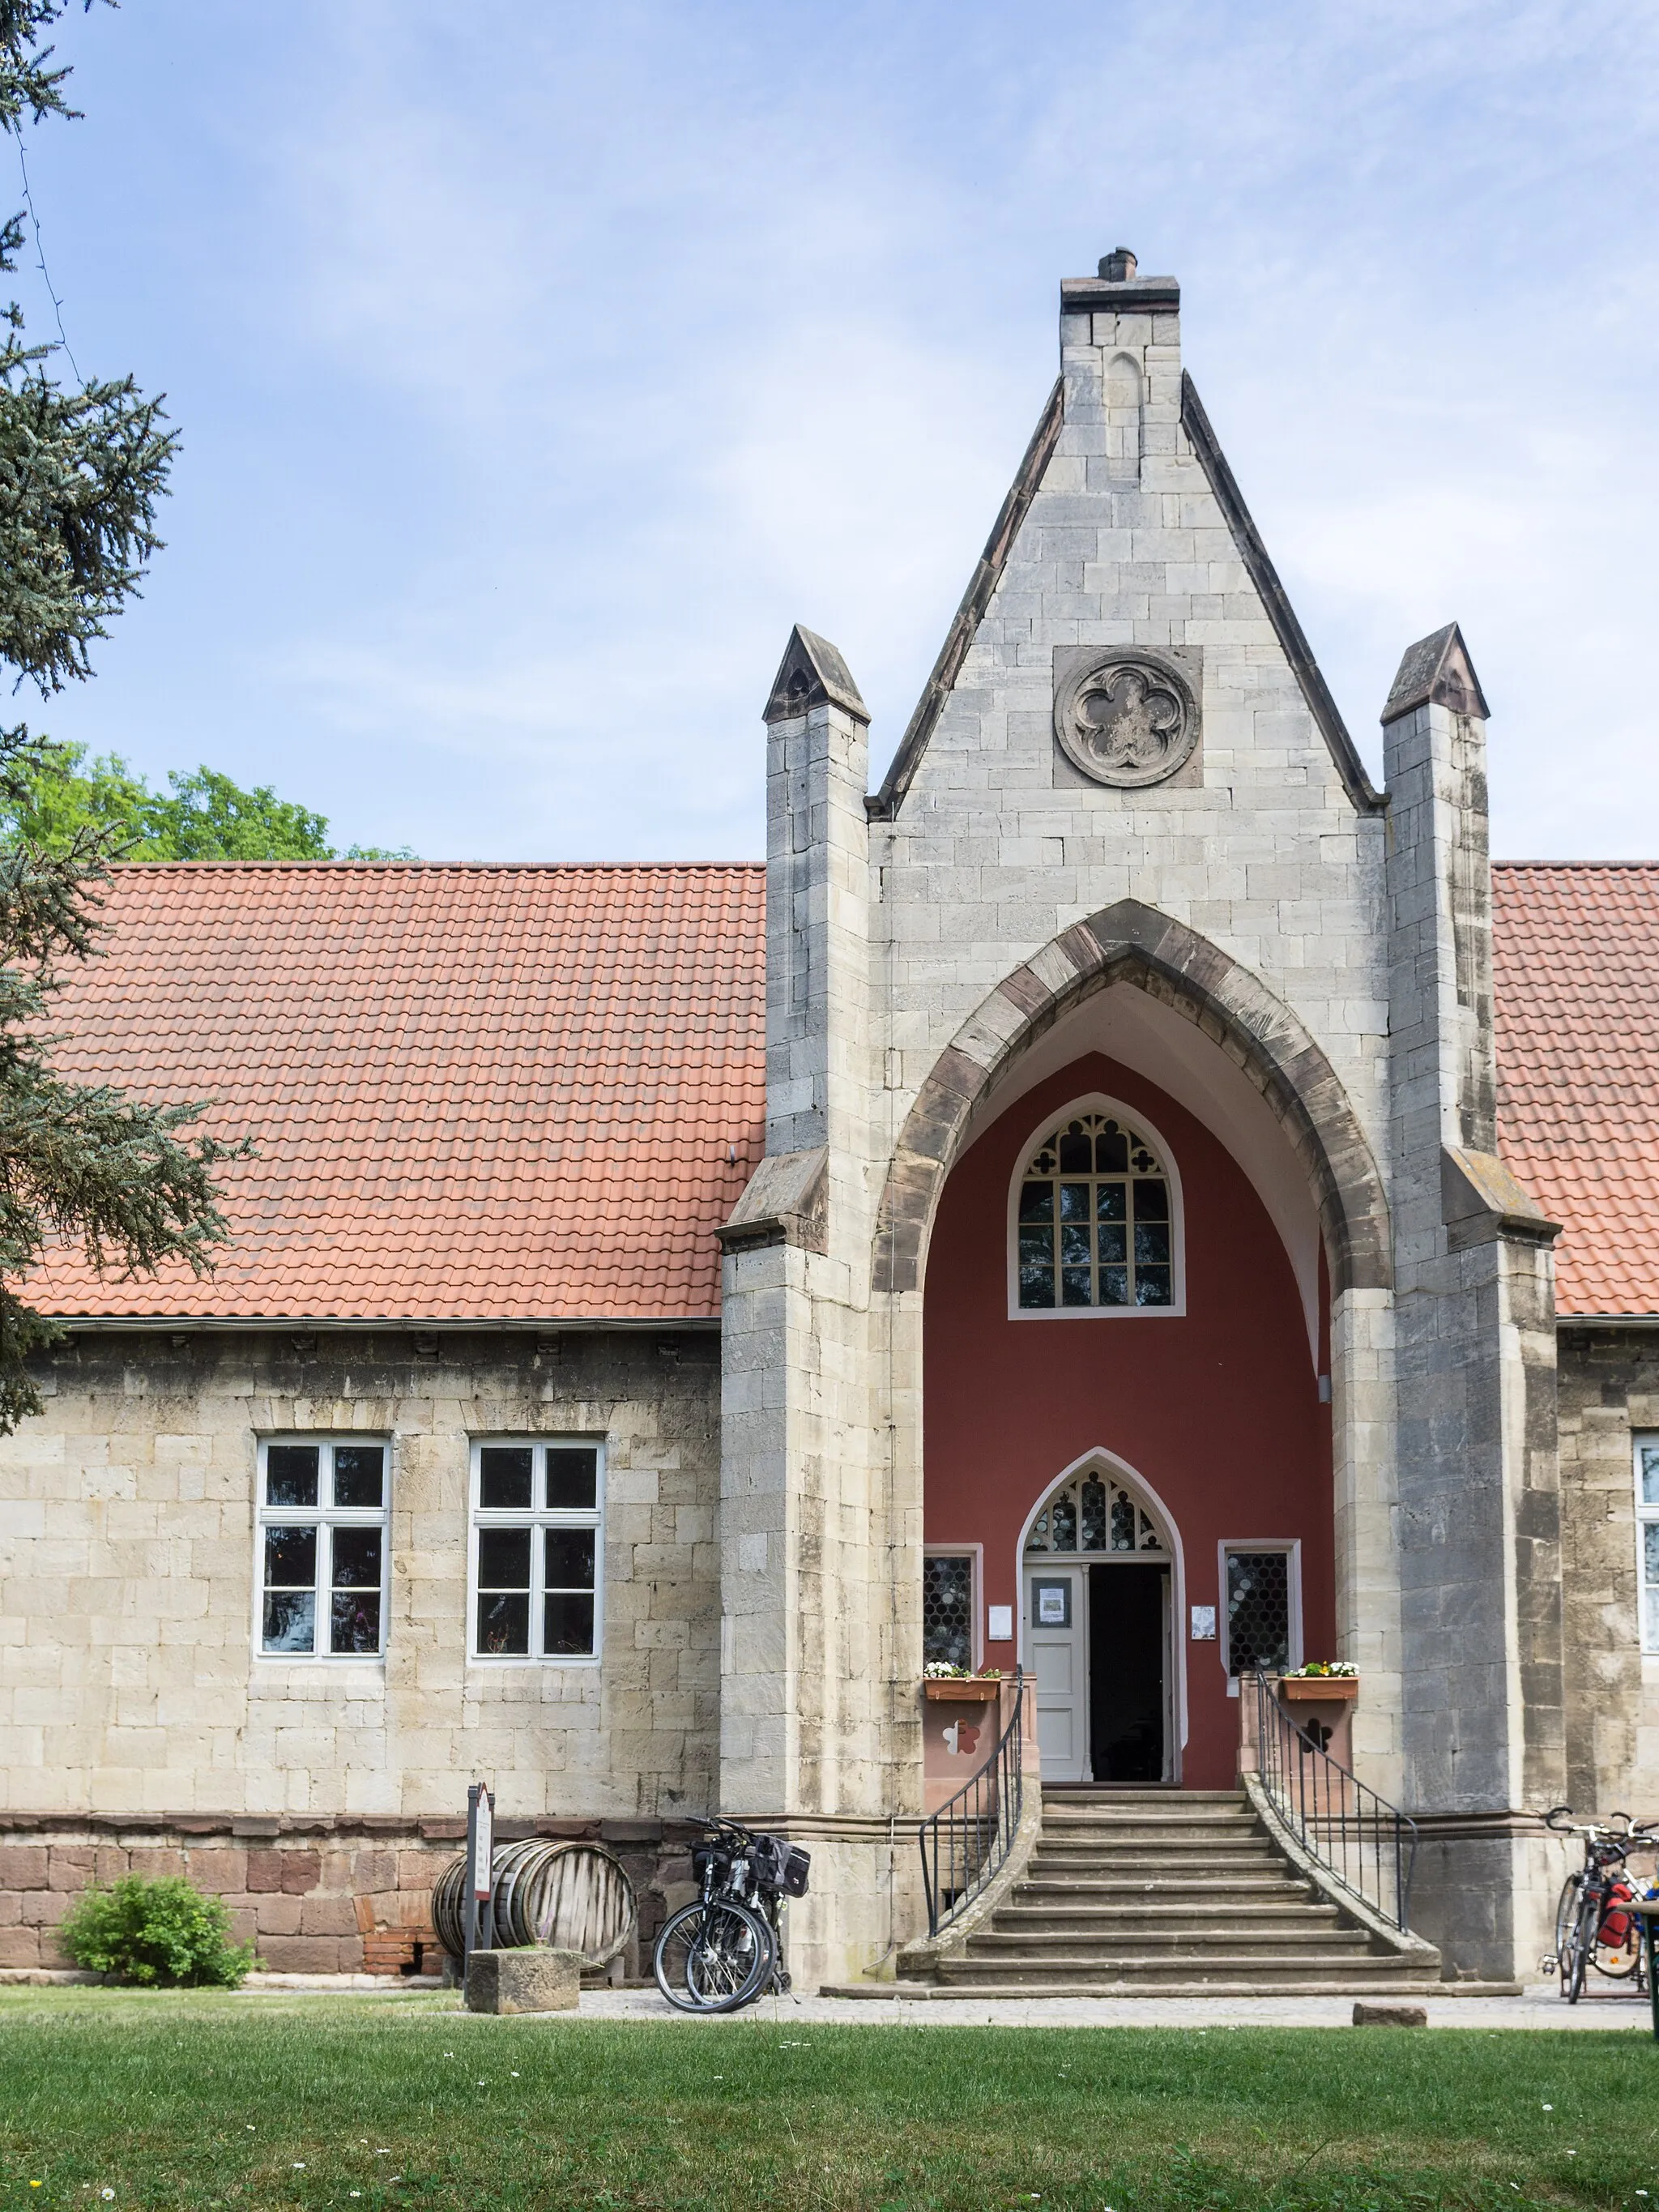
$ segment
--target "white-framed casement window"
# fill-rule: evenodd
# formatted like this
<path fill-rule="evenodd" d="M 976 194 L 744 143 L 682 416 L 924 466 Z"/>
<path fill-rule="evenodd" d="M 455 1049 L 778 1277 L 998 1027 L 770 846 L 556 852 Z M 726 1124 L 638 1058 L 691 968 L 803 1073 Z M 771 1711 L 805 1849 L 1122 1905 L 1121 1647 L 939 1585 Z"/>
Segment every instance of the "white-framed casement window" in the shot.
<path fill-rule="evenodd" d="M 593 1662 L 602 1649 L 604 1448 L 599 1442 L 577 1438 L 505 1438 L 475 1439 L 472 1448 L 470 1574 L 471 1656 L 477 1661 Z"/>
<path fill-rule="evenodd" d="M 1637 1432 L 1633 1442 L 1641 1648 L 1644 1652 L 1659 1653 L 1659 1431 Z"/>
<path fill-rule="evenodd" d="M 353 1437 L 273 1437 L 259 1442 L 256 1646 L 262 1656 L 316 1659 L 374 1657 L 384 1651 L 388 1555 L 389 1447 L 386 1439 Z"/>
<path fill-rule="evenodd" d="M 926 1547 L 923 1562 L 922 1617 L 925 1663 L 939 1662 L 970 1669 L 980 1664 L 980 1565 L 981 1546 Z"/>
<path fill-rule="evenodd" d="M 1221 1600 L 1221 1655 L 1224 1669 L 1231 1679 L 1255 1671 L 1275 1674 L 1303 1663 L 1299 1540 L 1224 1540 L 1219 1546 Z"/>

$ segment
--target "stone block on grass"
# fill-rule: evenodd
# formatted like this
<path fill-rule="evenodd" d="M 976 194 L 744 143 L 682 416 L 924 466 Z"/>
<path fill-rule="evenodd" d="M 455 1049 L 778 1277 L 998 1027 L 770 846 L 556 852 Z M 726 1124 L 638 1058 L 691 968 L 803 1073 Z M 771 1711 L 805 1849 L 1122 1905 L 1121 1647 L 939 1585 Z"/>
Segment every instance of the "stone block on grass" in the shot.
<path fill-rule="evenodd" d="M 573 1950 L 537 1948 L 475 1951 L 467 1963 L 465 1984 L 465 2008 L 480 2013 L 507 2014 L 572 2011 L 578 2008 L 582 1954 Z"/>
<path fill-rule="evenodd" d="M 1352 2013 L 1352 2024 L 1357 2027 L 1373 2026 L 1399 2027 L 1427 2027 L 1427 2012 L 1424 2006 L 1394 2003 L 1355 2002 Z"/>

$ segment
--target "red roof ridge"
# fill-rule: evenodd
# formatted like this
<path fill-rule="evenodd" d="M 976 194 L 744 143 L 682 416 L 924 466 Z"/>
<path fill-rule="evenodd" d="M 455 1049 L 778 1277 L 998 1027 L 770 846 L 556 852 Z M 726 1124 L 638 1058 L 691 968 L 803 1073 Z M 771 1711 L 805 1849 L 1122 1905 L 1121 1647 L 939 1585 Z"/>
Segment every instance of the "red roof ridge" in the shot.
<path fill-rule="evenodd" d="M 1492 868 L 1569 871 L 1659 869 L 1659 859 L 1634 859 L 1595 860 L 1493 860 Z"/>
<path fill-rule="evenodd" d="M 588 861 L 379 860 L 337 859 L 334 860 L 115 861 L 111 868 L 153 874 L 176 872 L 240 873 L 289 871 L 364 872 L 378 870 L 413 872 L 576 872 L 626 874 L 764 873 L 765 861 Z"/>

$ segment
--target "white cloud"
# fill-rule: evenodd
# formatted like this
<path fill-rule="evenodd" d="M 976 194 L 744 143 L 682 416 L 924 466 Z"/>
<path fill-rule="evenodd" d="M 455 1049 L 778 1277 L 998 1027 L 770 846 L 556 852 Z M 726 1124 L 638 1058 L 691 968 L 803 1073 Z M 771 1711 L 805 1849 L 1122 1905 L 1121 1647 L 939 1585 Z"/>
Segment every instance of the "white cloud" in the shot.
<path fill-rule="evenodd" d="M 461 15 L 428 0 L 313 0 L 270 21 L 198 0 L 155 0 L 120 51 L 169 74 L 164 160 L 100 83 L 80 146 L 120 183 L 133 274 L 91 176 L 81 231 L 64 215 L 66 258 L 98 252 L 106 322 L 167 359 L 190 438 L 155 595 L 124 623 L 94 690 L 53 722 L 161 767 L 206 757 L 325 808 L 343 836 L 503 856 L 755 853 L 760 845 L 760 705 L 791 619 L 836 637 L 875 709 L 878 759 L 901 731 L 1052 377 L 1056 284 L 1121 241 L 1184 279 L 1188 361 L 1334 686 L 1373 758 L 1376 712 L 1403 644 L 1456 615 L 1495 704 L 1494 818 L 1508 850 L 1659 849 L 1659 770 L 1650 769 L 1641 647 L 1653 597 L 1655 248 L 1647 232 L 1659 17 L 1610 6 L 1377 0 L 1341 9 L 1064 0 L 1042 17 L 983 0 L 769 9 L 755 0 L 636 1 L 605 10 L 514 0 Z"/>

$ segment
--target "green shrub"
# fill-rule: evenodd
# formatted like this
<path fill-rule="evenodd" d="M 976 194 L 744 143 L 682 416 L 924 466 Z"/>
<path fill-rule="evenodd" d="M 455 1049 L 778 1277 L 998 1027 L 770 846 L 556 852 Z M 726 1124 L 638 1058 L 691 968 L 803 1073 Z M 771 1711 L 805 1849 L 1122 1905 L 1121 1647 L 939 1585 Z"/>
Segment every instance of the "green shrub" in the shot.
<path fill-rule="evenodd" d="M 239 1986 L 253 1963 L 254 1946 L 229 1941 L 229 1915 L 222 1900 L 204 1895 L 185 1879 L 169 1878 L 149 1881 L 131 1875 L 107 1888 L 94 1887 L 82 1893 L 59 1929 L 60 1941 L 80 1966 L 143 1986 Z"/>

